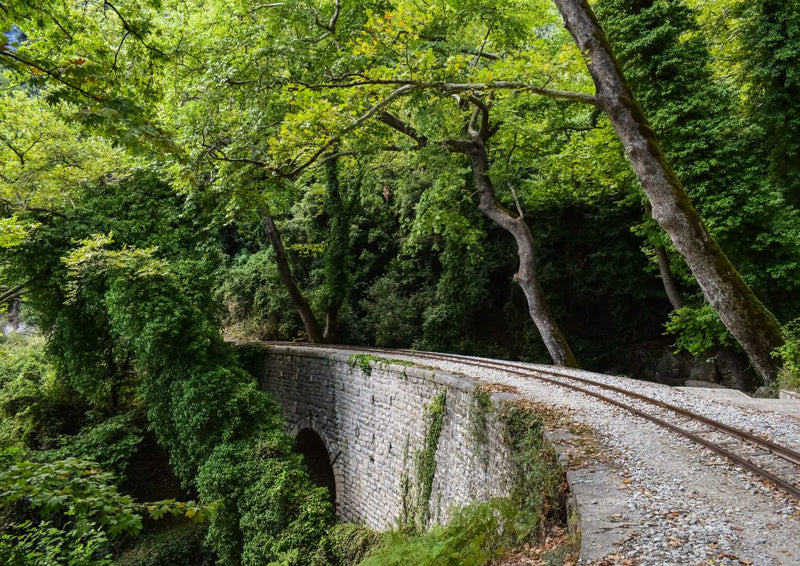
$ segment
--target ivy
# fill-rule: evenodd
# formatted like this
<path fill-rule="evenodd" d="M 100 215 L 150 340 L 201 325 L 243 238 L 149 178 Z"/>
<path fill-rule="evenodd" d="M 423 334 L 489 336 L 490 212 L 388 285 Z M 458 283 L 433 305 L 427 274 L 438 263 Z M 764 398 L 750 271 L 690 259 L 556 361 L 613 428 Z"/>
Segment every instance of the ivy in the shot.
<path fill-rule="evenodd" d="M 446 412 L 446 392 L 442 392 L 425 407 L 425 416 L 427 427 L 423 443 L 423 447 L 418 453 L 416 458 L 417 470 L 417 483 L 419 491 L 417 506 L 417 521 L 418 528 L 423 529 L 428 525 L 430 518 L 430 502 L 437 465 L 436 460 L 436 455 Z"/>

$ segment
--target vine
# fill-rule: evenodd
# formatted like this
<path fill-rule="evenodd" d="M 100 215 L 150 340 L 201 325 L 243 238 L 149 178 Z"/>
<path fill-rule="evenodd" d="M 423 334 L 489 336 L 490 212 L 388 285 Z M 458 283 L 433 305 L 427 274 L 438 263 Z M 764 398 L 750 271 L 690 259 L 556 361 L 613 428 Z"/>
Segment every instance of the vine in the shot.
<path fill-rule="evenodd" d="M 418 511 L 418 527 L 423 530 L 428 524 L 430 517 L 430 500 L 433 488 L 433 482 L 436 471 L 436 456 L 439 441 L 443 427 L 446 405 L 446 393 L 443 392 L 432 400 L 426 408 L 426 419 L 429 423 L 425 437 L 424 448 L 418 453 L 417 462 L 417 476 L 419 488 Z"/>
<path fill-rule="evenodd" d="M 470 432 L 474 441 L 478 445 L 485 444 L 487 439 L 487 414 L 493 411 L 489 390 L 481 386 L 477 386 L 473 391 L 473 407 L 470 413 Z"/>

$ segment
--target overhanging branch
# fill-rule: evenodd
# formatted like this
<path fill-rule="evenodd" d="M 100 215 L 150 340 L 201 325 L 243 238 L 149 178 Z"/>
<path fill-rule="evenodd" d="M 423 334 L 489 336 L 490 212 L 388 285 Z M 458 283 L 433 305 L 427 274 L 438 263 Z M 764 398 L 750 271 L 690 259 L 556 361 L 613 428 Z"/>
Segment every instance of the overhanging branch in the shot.
<path fill-rule="evenodd" d="M 453 83 L 433 81 L 415 81 L 404 79 L 364 79 L 366 80 L 341 83 L 301 84 L 303 87 L 316 90 L 340 88 L 354 88 L 373 85 L 395 85 L 408 86 L 414 89 L 426 89 L 438 91 L 445 95 L 457 94 L 467 92 L 487 92 L 499 90 L 508 90 L 523 91 L 550 98 L 566 100 L 599 106 L 599 101 L 595 95 L 584 93 L 547 88 L 527 83 L 516 81 L 493 81 L 486 83 Z"/>

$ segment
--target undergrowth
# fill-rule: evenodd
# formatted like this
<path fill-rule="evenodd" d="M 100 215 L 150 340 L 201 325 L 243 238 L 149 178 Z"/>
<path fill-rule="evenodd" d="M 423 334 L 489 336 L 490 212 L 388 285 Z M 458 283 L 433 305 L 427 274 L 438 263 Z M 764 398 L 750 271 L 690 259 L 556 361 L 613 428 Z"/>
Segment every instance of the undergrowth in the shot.
<path fill-rule="evenodd" d="M 800 392 L 800 318 L 787 325 L 784 329 L 786 340 L 785 344 L 775 352 L 782 359 L 783 365 L 778 376 L 778 386 L 782 389 L 796 391 Z"/>

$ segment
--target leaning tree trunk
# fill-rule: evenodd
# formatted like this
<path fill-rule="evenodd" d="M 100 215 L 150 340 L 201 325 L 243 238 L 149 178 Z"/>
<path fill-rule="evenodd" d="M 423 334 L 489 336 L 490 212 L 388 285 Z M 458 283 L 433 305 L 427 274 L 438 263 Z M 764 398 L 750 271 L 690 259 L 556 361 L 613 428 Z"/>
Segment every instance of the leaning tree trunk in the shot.
<path fill-rule="evenodd" d="M 594 81 L 599 105 L 607 114 L 622 144 L 652 207 L 653 217 L 670 237 L 679 253 L 684 257 L 708 301 L 727 328 L 744 349 L 753 365 L 768 385 L 775 379 L 781 364 L 771 354 L 784 343 L 784 338 L 776 321 L 743 280 L 719 246 L 705 228 L 698 214 L 666 159 L 663 151 L 625 79 L 608 41 L 586 0 L 554 0 L 570 33 L 583 53 L 588 57 L 588 69 Z"/>
<path fill-rule="evenodd" d="M 671 270 L 667 251 L 665 247 L 661 245 L 656 245 L 655 249 L 659 270 L 664 288 L 668 298 L 674 310 L 682 309 L 685 305 L 676 281 Z"/>
<path fill-rule="evenodd" d="M 480 141 L 475 141 L 467 150 L 471 163 L 480 198 L 479 208 L 483 214 L 513 236 L 516 242 L 519 261 L 519 269 L 514 279 L 522 289 L 527 299 L 530 314 L 554 363 L 561 366 L 578 367 L 576 359 L 552 314 L 538 279 L 534 238 L 524 218 L 512 213 L 499 204 L 488 174 L 488 162 L 485 147 Z"/>
<path fill-rule="evenodd" d="M 308 335 L 309 341 L 313 343 L 323 343 L 323 333 L 307 301 L 300 290 L 292 273 L 279 232 L 267 208 L 260 206 L 259 211 L 263 227 L 272 246 L 281 279 L 289 294 L 291 302 L 300 316 Z"/>

